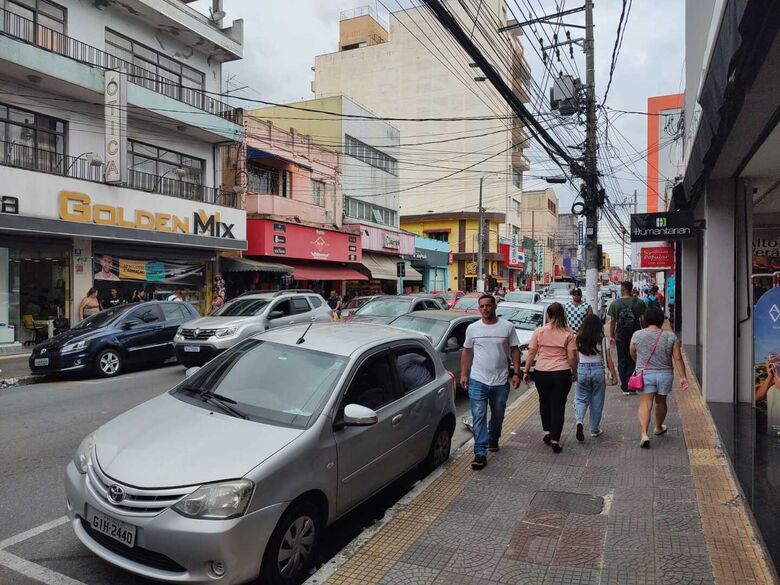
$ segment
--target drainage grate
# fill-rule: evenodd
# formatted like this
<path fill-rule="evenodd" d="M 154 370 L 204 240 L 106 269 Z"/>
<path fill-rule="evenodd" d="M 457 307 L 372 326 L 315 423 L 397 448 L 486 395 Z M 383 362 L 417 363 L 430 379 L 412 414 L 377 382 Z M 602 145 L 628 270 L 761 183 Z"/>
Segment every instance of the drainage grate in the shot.
<path fill-rule="evenodd" d="M 604 498 L 588 494 L 583 494 L 567 492 L 549 491 L 537 491 L 533 497 L 530 504 L 530 509 L 536 509 L 567 512 L 585 515 L 596 515 L 602 512 L 604 505 Z"/>

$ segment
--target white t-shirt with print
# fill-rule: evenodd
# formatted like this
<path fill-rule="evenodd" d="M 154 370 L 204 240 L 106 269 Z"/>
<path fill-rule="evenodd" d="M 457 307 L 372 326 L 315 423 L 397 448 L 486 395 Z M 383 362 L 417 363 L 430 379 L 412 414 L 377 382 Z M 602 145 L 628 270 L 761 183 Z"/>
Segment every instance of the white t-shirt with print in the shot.
<path fill-rule="evenodd" d="M 487 385 L 494 386 L 506 384 L 508 379 L 510 348 L 520 345 L 514 326 L 506 320 L 499 318 L 495 324 L 487 324 L 480 320 L 469 325 L 467 329 L 464 344 L 465 348 L 473 349 L 473 359 L 470 377 L 477 381 Z"/>

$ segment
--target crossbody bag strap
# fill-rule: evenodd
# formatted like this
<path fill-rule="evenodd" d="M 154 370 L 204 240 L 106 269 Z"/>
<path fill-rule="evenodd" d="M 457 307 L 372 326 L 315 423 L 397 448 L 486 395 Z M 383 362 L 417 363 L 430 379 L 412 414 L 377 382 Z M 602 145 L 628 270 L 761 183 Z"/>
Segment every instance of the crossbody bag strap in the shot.
<path fill-rule="evenodd" d="M 664 332 L 660 331 L 658 336 L 652 349 L 651 353 L 648 357 L 644 367 L 642 371 L 643 376 L 655 351 L 660 340 L 660 339 Z"/>

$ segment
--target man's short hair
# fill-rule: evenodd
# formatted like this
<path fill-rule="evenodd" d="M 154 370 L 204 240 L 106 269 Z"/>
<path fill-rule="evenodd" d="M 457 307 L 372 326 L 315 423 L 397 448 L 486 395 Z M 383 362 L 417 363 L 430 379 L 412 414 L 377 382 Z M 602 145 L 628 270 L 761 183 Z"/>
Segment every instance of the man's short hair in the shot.
<path fill-rule="evenodd" d="M 480 304 L 483 299 L 489 299 L 493 305 L 497 305 L 496 300 L 494 296 L 490 294 L 486 293 L 480 296 L 478 300 L 478 305 Z"/>
<path fill-rule="evenodd" d="M 578 287 L 576 288 L 571 289 L 570 294 L 572 296 L 577 295 L 582 296 L 582 292 L 581 288 Z"/>
<path fill-rule="evenodd" d="M 630 294 L 633 290 L 633 285 L 631 281 L 623 281 L 621 284 L 621 289 L 622 289 Z"/>

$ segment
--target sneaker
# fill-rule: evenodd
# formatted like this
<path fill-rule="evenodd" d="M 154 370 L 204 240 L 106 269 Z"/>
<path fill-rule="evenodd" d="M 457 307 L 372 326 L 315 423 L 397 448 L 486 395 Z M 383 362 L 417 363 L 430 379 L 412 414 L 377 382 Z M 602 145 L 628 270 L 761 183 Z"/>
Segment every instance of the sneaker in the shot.
<path fill-rule="evenodd" d="M 576 425 L 576 438 L 579 442 L 583 442 L 585 440 L 583 428 L 583 423 L 581 422 L 577 422 Z"/>
<path fill-rule="evenodd" d="M 474 459 L 471 464 L 471 470 L 481 470 L 485 468 L 487 464 L 487 457 L 484 455 L 475 455 Z"/>
<path fill-rule="evenodd" d="M 551 441 L 551 439 L 549 433 L 548 433 L 543 436 L 543 442 L 548 445 L 550 445 Z"/>
<path fill-rule="evenodd" d="M 603 434 L 603 430 L 602 429 L 598 429 L 596 430 L 591 432 L 590 435 L 592 437 L 597 437 Z"/>
<path fill-rule="evenodd" d="M 562 452 L 562 446 L 558 443 L 553 443 L 551 444 L 552 450 L 553 452 L 557 454 Z"/>
<path fill-rule="evenodd" d="M 498 452 L 500 448 L 497 440 L 490 440 L 488 446 L 488 451 L 491 452 Z"/>

